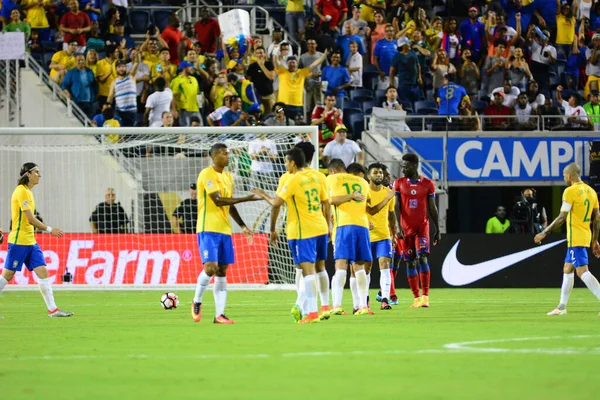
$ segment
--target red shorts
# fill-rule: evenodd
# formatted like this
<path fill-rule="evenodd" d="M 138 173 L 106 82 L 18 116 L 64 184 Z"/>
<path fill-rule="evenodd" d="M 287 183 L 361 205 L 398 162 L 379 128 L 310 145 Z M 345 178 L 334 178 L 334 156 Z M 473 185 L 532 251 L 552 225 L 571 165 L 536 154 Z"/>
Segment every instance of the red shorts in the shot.
<path fill-rule="evenodd" d="M 419 229 L 416 234 L 409 236 L 405 236 L 405 238 L 398 240 L 398 248 L 401 249 L 401 256 L 406 261 L 413 261 L 419 255 L 423 254 L 428 255 L 430 252 L 430 243 L 429 226 L 427 225 Z"/>

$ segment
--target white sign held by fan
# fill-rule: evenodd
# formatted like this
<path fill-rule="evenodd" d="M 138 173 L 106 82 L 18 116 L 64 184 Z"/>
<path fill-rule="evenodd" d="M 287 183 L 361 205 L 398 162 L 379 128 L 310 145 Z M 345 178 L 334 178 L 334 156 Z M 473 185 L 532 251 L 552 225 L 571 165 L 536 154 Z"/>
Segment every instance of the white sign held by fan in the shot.
<path fill-rule="evenodd" d="M 225 42 L 230 38 L 240 35 L 245 35 L 246 38 L 250 38 L 250 17 L 247 11 L 239 9 L 234 9 L 218 16 L 219 25 Z"/>
<path fill-rule="evenodd" d="M 25 59 L 25 36 L 23 32 L 8 32 L 0 34 L 0 60 L 6 60 Z"/>

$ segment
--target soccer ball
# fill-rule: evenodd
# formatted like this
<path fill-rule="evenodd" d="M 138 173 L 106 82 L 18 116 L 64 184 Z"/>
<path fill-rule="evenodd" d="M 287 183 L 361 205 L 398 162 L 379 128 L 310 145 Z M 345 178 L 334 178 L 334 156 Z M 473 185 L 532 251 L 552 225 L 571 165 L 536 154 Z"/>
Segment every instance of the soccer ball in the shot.
<path fill-rule="evenodd" d="M 161 303 L 162 307 L 166 310 L 177 308 L 179 304 L 179 299 L 177 295 L 173 293 L 166 293 L 162 295 L 161 299 Z"/>

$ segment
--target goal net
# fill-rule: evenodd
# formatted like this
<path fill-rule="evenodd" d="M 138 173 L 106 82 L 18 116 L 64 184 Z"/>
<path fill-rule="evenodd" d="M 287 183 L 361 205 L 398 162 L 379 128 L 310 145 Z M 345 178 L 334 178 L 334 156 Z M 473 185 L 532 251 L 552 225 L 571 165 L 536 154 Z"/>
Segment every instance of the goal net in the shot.
<path fill-rule="evenodd" d="M 51 278 L 56 285 L 72 288 L 159 288 L 194 286 L 202 266 L 195 231 L 196 206 L 192 199 L 199 172 L 211 164 L 208 151 L 214 143 L 224 143 L 231 149 L 231 160 L 228 170 L 235 178 L 235 197 L 242 197 L 257 187 L 274 196 L 279 176 L 285 172 L 285 152 L 300 140 L 311 140 L 318 147 L 317 127 L 305 127 L 191 128 L 0 128 L 0 184 L 2 188 L 0 199 L 0 226 L 4 231 L 6 240 L 10 229 L 10 198 L 19 178 L 20 167 L 27 162 L 34 162 L 40 167 L 41 181 L 33 190 L 36 213 L 46 223 L 67 233 L 60 240 L 46 233 L 36 232 L 36 239 L 44 253 Z M 281 211 L 277 224 L 281 241 L 275 248 L 268 242 L 271 208 L 267 201 L 255 201 L 236 205 L 245 224 L 256 233 L 252 245 L 246 241 L 239 227 L 232 221 L 235 262 L 228 270 L 228 282 L 248 288 L 261 287 L 277 288 L 294 282 L 295 271 L 285 236 L 285 205 Z M 38 278 L 24 267 L 11 282 L 11 288 L 34 287 Z M 7 244 L 0 245 L 0 269 L 4 267 L 7 253 Z M 267 149 L 253 161 L 251 153 Z M 318 151 L 312 165 L 318 165 Z M 64 274 L 71 273 L 71 283 Z"/>

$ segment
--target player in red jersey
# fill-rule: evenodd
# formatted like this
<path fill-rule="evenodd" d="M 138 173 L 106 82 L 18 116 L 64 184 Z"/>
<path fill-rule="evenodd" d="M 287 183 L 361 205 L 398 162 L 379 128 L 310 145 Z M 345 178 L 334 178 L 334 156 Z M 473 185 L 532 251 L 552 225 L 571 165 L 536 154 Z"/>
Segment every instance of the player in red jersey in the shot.
<path fill-rule="evenodd" d="M 427 258 L 429 251 L 429 214 L 435 227 L 434 246 L 441 240 L 437 208 L 435 204 L 435 186 L 432 181 L 418 174 L 419 158 L 414 154 L 405 154 L 402 158 L 402 169 L 404 177 L 397 179 L 394 183 L 394 190 L 396 194 L 396 214 L 399 219 L 398 229 L 399 245 L 402 251 L 403 257 L 407 264 L 407 275 L 409 284 L 414 296 L 414 301 L 410 308 L 429 307 L 430 270 Z M 419 284 L 419 275 L 423 293 L 420 297 Z"/>

